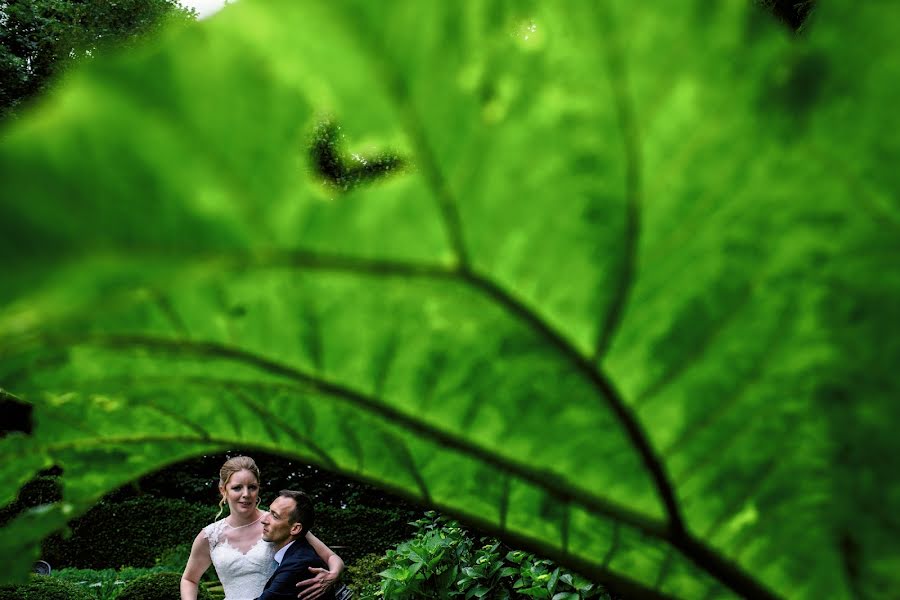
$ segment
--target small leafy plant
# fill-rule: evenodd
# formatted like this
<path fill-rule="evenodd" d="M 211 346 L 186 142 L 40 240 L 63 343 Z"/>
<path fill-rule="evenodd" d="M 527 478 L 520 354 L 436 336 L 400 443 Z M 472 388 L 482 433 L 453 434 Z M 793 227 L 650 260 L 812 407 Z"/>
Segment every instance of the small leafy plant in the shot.
<path fill-rule="evenodd" d="M 380 574 L 384 579 L 380 592 L 385 598 L 392 599 L 431 597 L 500 600 L 529 597 L 557 600 L 576 600 L 592 598 L 610 599 L 603 588 L 544 559 L 523 551 L 509 549 L 496 539 L 481 538 L 482 545 L 478 547 L 470 534 L 456 522 L 429 510 L 424 517 L 414 522 L 417 531 L 413 539 L 403 543 L 386 555 L 391 565 Z"/>

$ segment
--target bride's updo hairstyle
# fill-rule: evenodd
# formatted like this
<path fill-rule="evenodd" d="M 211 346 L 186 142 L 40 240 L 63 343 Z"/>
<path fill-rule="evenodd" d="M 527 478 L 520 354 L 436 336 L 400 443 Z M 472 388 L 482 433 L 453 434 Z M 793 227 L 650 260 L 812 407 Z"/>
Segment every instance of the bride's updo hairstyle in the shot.
<path fill-rule="evenodd" d="M 259 483 L 261 479 L 259 469 L 253 459 L 247 456 L 235 456 L 226 461 L 223 465 L 220 470 L 219 488 L 225 488 L 232 475 L 242 470 L 247 470 L 253 473 Z M 225 494 L 222 492 L 219 504 L 219 511 L 214 519 L 217 519 L 222 514 L 226 500 Z"/>

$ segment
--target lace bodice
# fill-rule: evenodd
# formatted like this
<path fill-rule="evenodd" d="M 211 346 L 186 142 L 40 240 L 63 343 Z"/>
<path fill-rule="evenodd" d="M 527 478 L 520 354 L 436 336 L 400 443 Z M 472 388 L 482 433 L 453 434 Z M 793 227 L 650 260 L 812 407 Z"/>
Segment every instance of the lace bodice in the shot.
<path fill-rule="evenodd" d="M 226 600 L 253 600 L 261 594 L 266 583 L 274 571 L 272 564 L 274 554 L 273 545 L 262 540 L 262 526 L 259 521 L 243 527 L 231 527 L 225 518 L 205 527 L 203 531 L 210 544 L 210 554 L 219 579 L 223 586 Z"/>

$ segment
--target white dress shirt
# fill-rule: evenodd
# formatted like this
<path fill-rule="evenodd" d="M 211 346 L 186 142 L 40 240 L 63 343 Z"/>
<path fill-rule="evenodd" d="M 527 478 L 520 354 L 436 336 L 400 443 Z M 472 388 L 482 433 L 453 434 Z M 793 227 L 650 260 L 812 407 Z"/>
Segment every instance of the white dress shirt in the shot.
<path fill-rule="evenodd" d="M 292 540 L 286 544 L 286 545 L 276 552 L 273 558 L 276 562 L 280 565 L 287 550 L 296 540 Z"/>

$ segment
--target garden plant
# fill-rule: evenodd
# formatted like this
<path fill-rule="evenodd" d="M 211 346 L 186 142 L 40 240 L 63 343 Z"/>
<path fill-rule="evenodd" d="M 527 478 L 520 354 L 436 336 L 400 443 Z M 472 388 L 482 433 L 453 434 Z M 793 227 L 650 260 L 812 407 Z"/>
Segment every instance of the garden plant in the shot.
<path fill-rule="evenodd" d="M 42 576 L 33 576 L 30 581 L 21 584 L 0 586 L 0 600 L 95 600 L 95 596 L 85 587 L 58 578 Z"/>
<path fill-rule="evenodd" d="M 163 572 L 144 575 L 129 583 L 118 596 L 118 600 L 169 600 L 179 596 L 181 573 Z M 202 584 L 198 589 L 198 600 L 210 600 L 211 596 Z"/>
<path fill-rule="evenodd" d="M 530 553 L 510 549 L 495 539 L 483 538 L 478 540 L 453 520 L 448 520 L 431 511 L 415 522 L 417 530 L 413 538 L 388 551 L 385 562 L 388 567 L 379 573 L 383 580 L 378 595 L 389 599 L 444 598 L 477 598 L 487 600 L 509 600 L 513 598 L 540 598 L 558 600 L 579 600 L 591 598 L 610 600 L 603 588 Z"/>

